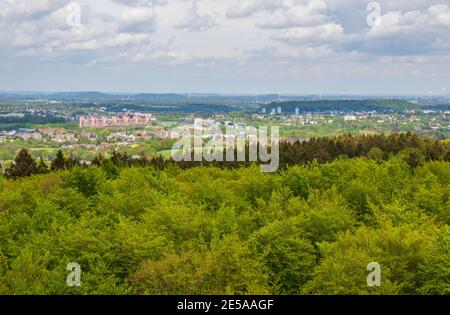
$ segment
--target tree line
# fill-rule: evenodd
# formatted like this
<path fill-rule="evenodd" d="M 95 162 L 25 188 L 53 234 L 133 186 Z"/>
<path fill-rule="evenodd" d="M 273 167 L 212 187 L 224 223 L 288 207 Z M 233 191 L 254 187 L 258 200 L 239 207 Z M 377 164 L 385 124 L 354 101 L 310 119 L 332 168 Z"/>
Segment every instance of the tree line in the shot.
<path fill-rule="evenodd" d="M 24 125 L 29 124 L 34 124 L 38 125 L 45 124 L 50 124 L 63 123 L 67 121 L 63 118 L 62 117 L 48 116 L 40 116 L 27 114 L 23 117 L 0 117 L 0 124 L 20 124 Z"/>
<path fill-rule="evenodd" d="M 316 161 L 322 164 L 331 162 L 338 158 L 347 157 L 345 158 L 365 157 L 380 162 L 388 160 L 390 156 L 401 153 L 412 170 L 427 161 L 450 161 L 450 142 L 434 140 L 409 133 L 382 135 L 372 135 L 354 136 L 350 134 L 332 137 L 313 138 L 307 141 L 298 141 L 294 143 L 282 142 L 280 146 L 280 165 L 282 170 L 290 166 L 308 164 Z M 248 161 L 248 155 L 245 162 L 233 161 L 219 161 L 209 162 L 205 160 L 201 161 L 185 161 L 177 162 L 170 158 L 166 159 L 159 155 L 150 156 L 143 153 L 139 156 L 130 156 L 125 152 L 114 151 L 108 157 L 102 154 L 98 154 L 90 165 L 101 167 L 112 173 L 117 172 L 117 168 L 130 167 L 151 167 L 161 170 L 176 165 L 183 169 L 199 166 L 213 166 L 221 168 L 247 167 L 255 163 Z M 14 179 L 64 170 L 76 167 L 88 167 L 89 164 L 73 156 L 66 157 L 60 149 L 48 165 L 41 157 L 37 160 L 25 149 L 21 149 L 10 167 L 4 169 L 4 174 L 7 178 Z M 246 151 L 248 153 L 248 144 Z"/>

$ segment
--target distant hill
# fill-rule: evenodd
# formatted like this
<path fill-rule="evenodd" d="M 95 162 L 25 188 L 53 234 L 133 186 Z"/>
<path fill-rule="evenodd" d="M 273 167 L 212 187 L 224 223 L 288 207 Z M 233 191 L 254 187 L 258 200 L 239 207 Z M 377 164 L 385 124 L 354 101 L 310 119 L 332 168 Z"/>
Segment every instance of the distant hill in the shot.
<path fill-rule="evenodd" d="M 450 111 L 450 103 L 439 103 L 441 104 L 425 105 L 421 105 L 421 109 L 427 110 L 444 111 Z"/>
<path fill-rule="evenodd" d="M 142 93 L 140 94 L 134 95 L 130 95 L 129 97 L 136 100 L 153 101 L 160 101 L 185 102 L 186 100 L 186 96 L 179 94 L 174 93 L 158 94 Z"/>
<path fill-rule="evenodd" d="M 49 98 L 53 99 L 64 100 L 98 100 L 115 98 L 111 95 L 98 92 L 97 92 L 85 91 L 87 92 L 62 92 L 54 93 L 49 95 Z"/>
<path fill-rule="evenodd" d="M 418 108 L 418 105 L 412 103 L 404 100 L 330 100 L 322 100 L 318 101 L 298 101 L 278 102 L 274 102 L 269 105 L 261 106 L 261 109 L 266 107 L 268 114 L 274 108 L 281 107 L 284 114 L 294 114 L 297 107 L 300 112 L 314 112 L 337 111 L 349 112 L 366 111 L 400 111 Z"/>
<path fill-rule="evenodd" d="M 21 100 L 60 100 L 64 101 L 77 100 L 110 100 L 115 99 L 118 97 L 113 95 L 97 92 L 85 91 L 87 92 L 20 92 L 0 93 L 0 99 Z"/>
<path fill-rule="evenodd" d="M 103 106 L 107 108 L 107 111 L 114 112 L 120 112 L 124 110 L 129 110 L 145 112 L 162 113 L 205 113 L 209 114 L 218 113 L 225 113 L 235 111 L 236 109 L 235 107 L 227 105 L 205 104 L 187 104 L 165 105 L 158 105 L 146 104 L 142 105 L 134 104 L 122 104 L 104 104 Z"/>

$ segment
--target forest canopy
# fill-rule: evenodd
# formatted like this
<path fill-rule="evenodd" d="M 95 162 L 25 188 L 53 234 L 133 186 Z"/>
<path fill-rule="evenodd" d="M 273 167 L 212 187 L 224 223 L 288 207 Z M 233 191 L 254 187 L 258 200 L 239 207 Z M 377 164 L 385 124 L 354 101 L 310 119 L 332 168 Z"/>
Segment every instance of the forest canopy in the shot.
<path fill-rule="evenodd" d="M 28 177 L 0 178 L 0 294 L 450 294 L 450 163 L 444 159 L 446 153 L 423 149 L 419 146 L 390 153 L 381 148 L 361 149 L 365 154 L 338 156 L 330 159 L 306 161 L 295 165 L 287 163 L 279 172 L 272 174 L 261 173 L 258 165 L 220 166 L 130 163 L 122 156 L 101 160 L 89 167 L 67 162 L 69 158 L 60 155 L 42 172 L 44 161 L 32 161 L 23 151 L 21 160 L 31 163 L 30 169 L 22 166 Z M 70 287 L 66 285 L 67 264 L 77 262 L 82 270 L 81 287 Z M 366 282 L 367 265 L 376 261 L 381 267 L 381 287 L 369 287 Z"/>

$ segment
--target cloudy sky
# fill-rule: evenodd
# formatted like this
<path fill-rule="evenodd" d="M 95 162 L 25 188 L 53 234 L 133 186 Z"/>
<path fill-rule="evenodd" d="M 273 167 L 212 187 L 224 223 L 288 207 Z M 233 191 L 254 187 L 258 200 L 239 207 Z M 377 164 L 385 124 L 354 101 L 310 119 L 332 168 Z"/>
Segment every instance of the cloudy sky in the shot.
<path fill-rule="evenodd" d="M 450 90 L 450 0 L 380 0 L 374 5 L 369 5 L 370 0 L 92 0 L 68 1 L 64 0 L 0 0 L 0 91 L 19 90 L 63 91 L 146 92 L 290 93 L 297 94 L 321 93 L 351 94 L 448 94 Z"/>

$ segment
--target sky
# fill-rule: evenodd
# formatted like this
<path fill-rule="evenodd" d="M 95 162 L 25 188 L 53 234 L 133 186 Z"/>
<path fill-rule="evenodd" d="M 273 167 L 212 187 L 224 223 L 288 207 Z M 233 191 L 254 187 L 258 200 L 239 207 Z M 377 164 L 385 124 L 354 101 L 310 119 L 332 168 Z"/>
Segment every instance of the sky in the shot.
<path fill-rule="evenodd" d="M 304 94 L 420 94 L 429 95 L 450 94 L 450 0 L 380 0 L 376 2 L 365 0 L 92 0 L 67 1 L 63 0 L 0 0 L 0 91 L 91 91 L 112 92 L 261 94 L 265 93 Z"/>

